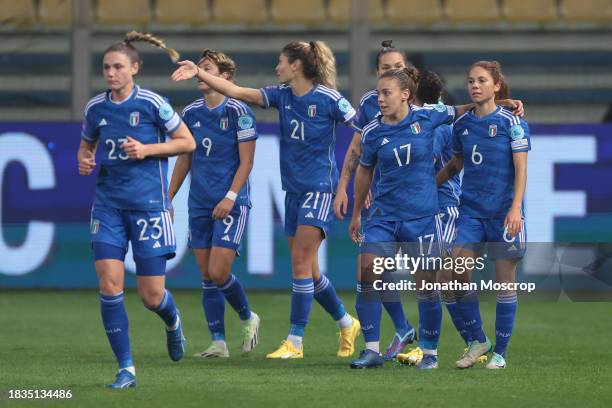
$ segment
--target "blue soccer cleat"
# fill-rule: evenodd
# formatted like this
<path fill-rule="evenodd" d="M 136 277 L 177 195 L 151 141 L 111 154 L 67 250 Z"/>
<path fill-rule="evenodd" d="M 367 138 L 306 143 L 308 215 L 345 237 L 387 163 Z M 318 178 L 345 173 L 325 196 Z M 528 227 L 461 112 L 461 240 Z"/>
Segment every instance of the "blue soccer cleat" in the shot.
<path fill-rule="evenodd" d="M 186 340 L 183 335 L 182 324 L 178 310 L 177 309 L 177 313 L 178 327 L 174 330 L 170 330 L 166 329 L 167 341 L 167 347 L 168 353 L 172 361 L 180 361 L 184 355 Z"/>
<path fill-rule="evenodd" d="M 438 367 L 438 359 L 437 355 L 427 354 L 425 354 L 422 359 L 420 363 L 417 366 L 418 369 L 426 370 L 429 369 L 437 369 Z"/>
<path fill-rule="evenodd" d="M 383 356 L 384 360 L 387 361 L 394 360 L 397 356 L 400 353 L 404 350 L 407 345 L 413 343 L 416 339 L 416 332 L 414 328 L 413 328 L 404 335 L 401 339 L 400 337 L 396 332 L 391 343 L 387 349 Z"/>
<path fill-rule="evenodd" d="M 381 367 L 384 363 L 384 361 L 380 354 L 374 351 L 366 349 L 361 352 L 359 357 L 351 362 L 350 367 L 354 369 L 363 369 L 376 368 Z"/>
<path fill-rule="evenodd" d="M 137 386 L 135 375 L 134 375 L 124 368 L 118 371 L 116 377 L 115 382 L 106 386 L 108 388 L 115 389 L 119 389 L 132 388 Z"/>

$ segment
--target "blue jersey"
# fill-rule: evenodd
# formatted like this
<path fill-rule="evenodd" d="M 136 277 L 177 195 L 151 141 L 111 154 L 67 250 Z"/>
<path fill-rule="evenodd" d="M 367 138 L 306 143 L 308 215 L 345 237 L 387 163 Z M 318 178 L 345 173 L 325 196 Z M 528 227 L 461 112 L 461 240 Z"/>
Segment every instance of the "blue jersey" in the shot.
<path fill-rule="evenodd" d="M 453 152 L 462 155 L 464 159 L 464 172 L 462 188 L 462 196 L 461 215 L 477 218 L 504 218 L 510 208 L 514 195 L 514 181 L 515 171 L 513 161 L 513 153 L 520 152 L 526 152 L 530 150 L 530 138 L 528 125 L 525 121 L 506 110 L 498 106 L 494 112 L 481 118 L 477 116 L 471 111 L 461 116 L 454 124 L 453 139 Z"/>
<path fill-rule="evenodd" d="M 439 105 L 412 106 L 408 115 L 398 125 L 390 125 L 383 123 L 380 116 L 363 128 L 361 165 L 368 167 L 376 165 L 380 172 L 380 178 L 371 211 L 372 216 L 389 220 L 404 221 L 437 214 L 439 211 L 433 159 L 433 134 L 436 127 L 442 124 L 451 123 L 456 115 L 453 106 Z"/>
<path fill-rule="evenodd" d="M 436 173 L 443 169 L 446 164 L 452 159 L 453 155 L 452 147 L 453 127 L 450 125 L 441 125 L 434 130 L 434 153 L 435 169 Z M 445 211 L 446 207 L 460 206 L 461 186 L 462 171 L 437 188 L 438 190 L 438 200 L 441 211 Z"/>
<path fill-rule="evenodd" d="M 312 192 L 322 192 L 335 193 L 339 176 L 335 156 L 336 135 L 335 130 L 337 122 L 350 122 L 356 114 L 350 103 L 337 91 L 321 85 L 316 85 L 304 96 L 295 96 L 288 85 L 277 85 L 261 88 L 265 108 L 274 107 L 278 109 L 281 130 L 280 149 L 281 178 L 283 191 L 299 193 Z"/>
<path fill-rule="evenodd" d="M 231 185 L 240 163 L 238 144 L 257 139 L 255 120 L 252 110 L 242 102 L 230 98 L 226 98 L 221 104 L 211 109 L 206 106 L 204 99 L 198 99 L 184 109 L 183 114 L 183 120 L 189 128 L 196 142 L 196 149 L 193 154 L 191 169 L 191 183 L 188 203 L 189 209 L 214 209 L 219 202 L 224 198 Z M 235 202 L 236 206 L 245 205 L 250 206 L 249 185 L 248 179 L 240 191 Z"/>
<path fill-rule="evenodd" d="M 169 206 L 167 191 L 167 158 L 148 157 L 143 160 L 131 160 L 121 148 L 129 136 L 144 144 L 164 143 L 167 133 L 173 133 L 181 124 L 181 119 L 164 97 L 136 85 L 131 95 L 119 104 L 110 100 L 110 91 L 98 95 L 91 99 L 85 108 L 82 139 L 90 143 L 98 143 L 102 152 L 101 167 L 98 175 L 94 205 L 102 205 L 118 209 L 133 210 L 166 210 Z"/>
<path fill-rule="evenodd" d="M 366 125 L 376 118 L 376 116 L 380 113 L 380 109 L 378 103 L 378 90 L 371 90 L 363 95 L 361 99 L 357 110 L 357 114 L 355 118 L 355 124 L 359 129 L 363 129 Z"/>
<path fill-rule="evenodd" d="M 361 98 L 355 121 L 355 125 L 361 129 L 376 118 L 376 116 L 380 114 L 380 109 L 378 103 L 378 90 L 373 90 L 365 93 Z M 374 172 L 371 189 L 373 196 L 376 192 L 376 186 L 380 178 L 380 174 L 377 168 Z"/>

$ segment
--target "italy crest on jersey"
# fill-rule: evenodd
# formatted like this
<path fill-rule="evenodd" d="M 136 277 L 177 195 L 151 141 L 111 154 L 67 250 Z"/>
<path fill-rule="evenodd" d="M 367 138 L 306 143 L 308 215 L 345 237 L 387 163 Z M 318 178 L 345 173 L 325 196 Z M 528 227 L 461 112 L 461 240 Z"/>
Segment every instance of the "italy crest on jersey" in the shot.
<path fill-rule="evenodd" d="M 135 127 L 139 124 L 139 112 L 137 111 L 130 113 L 129 122 L 130 126 Z"/>
<path fill-rule="evenodd" d="M 489 125 L 488 133 L 489 137 L 495 137 L 497 134 L 497 125 L 493 124 L 491 125 Z"/>
<path fill-rule="evenodd" d="M 90 230 L 91 234 L 96 234 L 100 231 L 99 230 L 100 221 L 96 219 L 92 219 L 91 222 Z"/>
<path fill-rule="evenodd" d="M 317 108 L 316 105 L 309 105 L 308 110 L 308 116 L 312 118 L 316 116 L 316 112 Z"/>
<path fill-rule="evenodd" d="M 416 135 L 420 133 L 421 131 L 421 127 L 419 123 L 420 122 L 415 122 L 410 125 L 410 126 L 412 133 Z"/>
<path fill-rule="evenodd" d="M 227 130 L 228 126 L 228 117 L 223 117 L 222 119 L 221 117 L 220 123 L 219 125 L 221 130 Z"/>

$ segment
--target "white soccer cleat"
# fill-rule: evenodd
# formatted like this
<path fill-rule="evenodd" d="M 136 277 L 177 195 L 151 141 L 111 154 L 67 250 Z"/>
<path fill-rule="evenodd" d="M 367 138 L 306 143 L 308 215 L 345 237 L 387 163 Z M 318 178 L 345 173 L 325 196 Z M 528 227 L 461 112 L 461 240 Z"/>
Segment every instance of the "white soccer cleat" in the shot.
<path fill-rule="evenodd" d="M 223 341 L 213 341 L 213 343 L 204 351 L 194 354 L 194 357 L 201 358 L 229 358 L 229 352 L 227 348 L 227 344 Z"/>
<path fill-rule="evenodd" d="M 504 357 L 499 354 L 495 353 L 493 353 L 490 361 L 486 366 L 487 369 L 505 369 L 506 367 L 506 362 L 504 358 Z"/>
<path fill-rule="evenodd" d="M 244 325 L 242 330 L 243 334 L 243 345 L 242 349 L 243 353 L 248 353 L 252 351 L 259 342 L 258 332 L 260 323 L 260 317 L 255 313 L 251 311 L 251 316 L 247 322 Z"/>
<path fill-rule="evenodd" d="M 461 359 L 456 362 L 457 368 L 463 369 L 472 367 L 479 359 L 483 355 L 487 353 L 491 350 L 492 344 L 490 340 L 487 337 L 485 342 L 481 343 L 475 340 L 471 342 L 468 347 L 468 351 L 463 355 Z"/>

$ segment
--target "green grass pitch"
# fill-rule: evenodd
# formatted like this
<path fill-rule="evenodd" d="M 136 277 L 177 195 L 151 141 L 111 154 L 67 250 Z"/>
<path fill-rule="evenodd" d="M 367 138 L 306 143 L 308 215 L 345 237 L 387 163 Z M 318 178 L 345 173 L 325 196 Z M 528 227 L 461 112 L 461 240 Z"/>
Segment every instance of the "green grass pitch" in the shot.
<path fill-rule="evenodd" d="M 0 291 L 0 406 L 131 406 L 212 407 L 216 406 L 265 407 L 291 406 L 372 407 L 381 408 L 393 406 L 433 407 L 612 406 L 612 325 L 610 303 L 520 302 L 517 322 L 507 357 L 508 369 L 498 371 L 486 370 L 482 365 L 463 371 L 452 368 L 464 348 L 445 311 L 440 348 L 440 369 L 426 372 L 388 362 L 382 369 L 362 371 L 348 369 L 349 360 L 336 357 L 336 326 L 315 302 L 305 337 L 305 359 L 289 361 L 267 361 L 264 357 L 286 336 L 290 297 L 288 292 L 249 292 L 252 307 L 262 318 L 260 345 L 247 357 L 240 356 L 240 323 L 229 305 L 226 310 L 226 329 L 231 358 L 219 360 L 192 359 L 192 354 L 205 348 L 209 342 L 198 291 L 175 291 L 175 299 L 182 312 L 188 344 L 186 356 L 180 363 L 172 363 L 166 355 L 163 327 L 158 317 L 144 308 L 133 290 L 127 293 L 127 307 L 130 320 L 130 332 L 139 388 L 120 391 L 107 390 L 103 386 L 114 378 L 115 363 L 101 325 L 96 291 Z M 71 389 L 72 400 L 8 400 L 8 389 Z M 482 302 L 486 333 L 493 336 L 494 302 Z M 383 322 L 382 347 L 386 346 L 392 334 L 391 323 L 385 315 Z M 405 305 L 410 321 L 417 322 L 416 304 L 412 300 Z M 342 292 L 345 304 L 353 311 L 354 295 Z M 358 348 L 363 347 L 363 338 L 358 337 Z"/>

